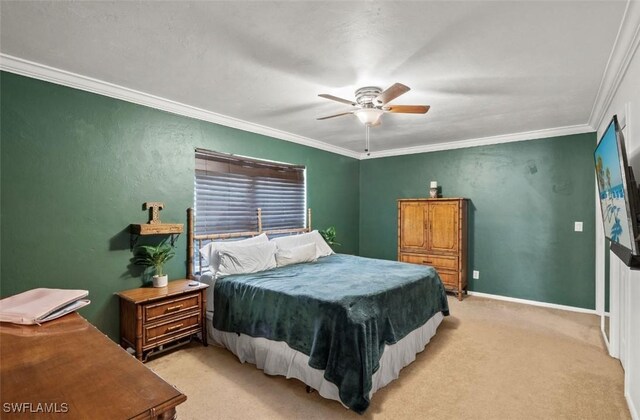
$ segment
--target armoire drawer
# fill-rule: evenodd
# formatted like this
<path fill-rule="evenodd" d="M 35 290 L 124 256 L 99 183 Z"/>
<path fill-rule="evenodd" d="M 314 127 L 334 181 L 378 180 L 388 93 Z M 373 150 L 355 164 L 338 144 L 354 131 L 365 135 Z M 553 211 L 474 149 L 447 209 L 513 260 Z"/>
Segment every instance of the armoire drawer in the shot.
<path fill-rule="evenodd" d="M 458 258 L 453 256 L 431 255 L 423 255 L 405 254 L 401 254 L 401 261 L 411 263 L 434 266 L 438 269 L 441 269 L 457 271 L 458 267 Z"/>
<path fill-rule="evenodd" d="M 437 270 L 440 277 L 442 281 L 445 286 L 449 286 L 454 288 L 458 288 L 458 283 L 459 273 L 455 272 L 450 272 L 442 270 Z"/>

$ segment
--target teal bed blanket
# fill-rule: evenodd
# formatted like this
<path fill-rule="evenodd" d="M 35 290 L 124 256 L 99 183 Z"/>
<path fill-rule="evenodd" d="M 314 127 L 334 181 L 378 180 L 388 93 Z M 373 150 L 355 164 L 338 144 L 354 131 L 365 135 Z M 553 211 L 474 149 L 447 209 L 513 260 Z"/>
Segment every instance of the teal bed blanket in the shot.
<path fill-rule="evenodd" d="M 312 263 L 298 264 L 252 274 L 234 275 L 219 279 L 215 285 L 213 326 L 219 330 L 285 342 L 292 348 L 309 356 L 309 365 L 314 368 L 324 370 L 324 378 L 338 386 L 340 398 L 345 405 L 361 414 L 368 408 L 373 373 L 378 369 L 385 343 L 393 344 L 427 321 L 438 312 L 449 315 L 448 305 L 443 285 L 435 269 L 431 267 L 338 254 L 334 254 Z"/>

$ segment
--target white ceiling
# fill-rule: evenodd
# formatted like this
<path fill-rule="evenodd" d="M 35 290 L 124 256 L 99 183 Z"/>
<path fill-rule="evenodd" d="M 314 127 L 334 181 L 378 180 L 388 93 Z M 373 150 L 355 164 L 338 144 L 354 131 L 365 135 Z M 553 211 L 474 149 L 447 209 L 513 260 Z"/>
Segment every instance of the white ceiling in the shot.
<path fill-rule="evenodd" d="M 319 122 L 316 118 L 344 110 L 349 106 L 317 97 L 320 92 L 352 99 L 355 88 L 367 85 L 387 87 L 397 81 L 413 88 L 392 104 L 428 104 L 433 108 L 425 115 L 384 114 L 382 125 L 371 130 L 372 150 L 378 151 L 587 124 L 625 9 L 626 1 L 392 2 L 265 2 L 226 1 L 222 2 L 1 2 L 0 52 L 9 55 L 100 80 L 361 153 L 364 145 L 364 128 L 353 115 Z"/>

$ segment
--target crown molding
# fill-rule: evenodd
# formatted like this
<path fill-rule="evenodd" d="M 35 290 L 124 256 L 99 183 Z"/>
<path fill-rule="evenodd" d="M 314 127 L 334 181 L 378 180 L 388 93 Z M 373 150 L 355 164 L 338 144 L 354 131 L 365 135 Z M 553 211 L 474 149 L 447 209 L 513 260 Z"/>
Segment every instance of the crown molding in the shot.
<path fill-rule="evenodd" d="M 0 70 L 102 95 L 188 117 L 291 142 L 337 154 L 357 159 L 361 159 L 361 153 L 356 152 L 313 139 L 209 111 L 107 82 L 30 61 L 9 55 L 0 53 Z"/>
<path fill-rule="evenodd" d="M 589 125 L 593 127 L 597 130 L 601 125 L 606 113 L 612 102 L 625 75 L 631 61 L 640 43 L 640 1 L 632 0 L 628 0 L 614 44 L 607 63 L 589 119 Z"/>
<path fill-rule="evenodd" d="M 372 152 L 370 156 L 313 139 L 216 113 L 107 82 L 0 53 L 0 70 L 102 95 L 192 118 L 295 143 L 360 160 L 429 152 L 545 138 L 590 132 L 594 131 L 593 126 L 585 124 L 488 137 L 445 142 L 436 144 L 394 149 Z"/>
<path fill-rule="evenodd" d="M 584 124 L 554 128 L 502 135 L 480 138 L 460 140 L 441 143 L 404 148 L 393 149 L 376 152 L 372 152 L 370 156 L 361 155 L 361 159 L 369 159 L 386 157 L 439 151 L 464 148 L 505 143 L 539 139 L 586 133 L 596 131 L 589 125 Z"/>

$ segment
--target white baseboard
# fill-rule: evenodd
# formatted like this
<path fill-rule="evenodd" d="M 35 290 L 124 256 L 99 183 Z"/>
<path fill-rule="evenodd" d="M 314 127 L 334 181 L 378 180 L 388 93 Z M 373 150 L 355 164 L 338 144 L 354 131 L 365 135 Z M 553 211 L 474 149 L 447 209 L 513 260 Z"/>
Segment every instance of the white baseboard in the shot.
<path fill-rule="evenodd" d="M 576 312 L 591 314 L 597 315 L 596 310 L 556 304 L 523 299 L 515 298 L 504 296 L 471 291 L 467 291 L 469 295 L 492 299 L 505 301 L 529 305 L 542 307 L 562 310 Z"/>
<path fill-rule="evenodd" d="M 626 391 L 625 389 L 625 396 L 631 416 L 632 420 L 640 420 L 640 417 L 638 413 L 638 409 L 635 406 L 633 402 L 627 389 Z"/>

